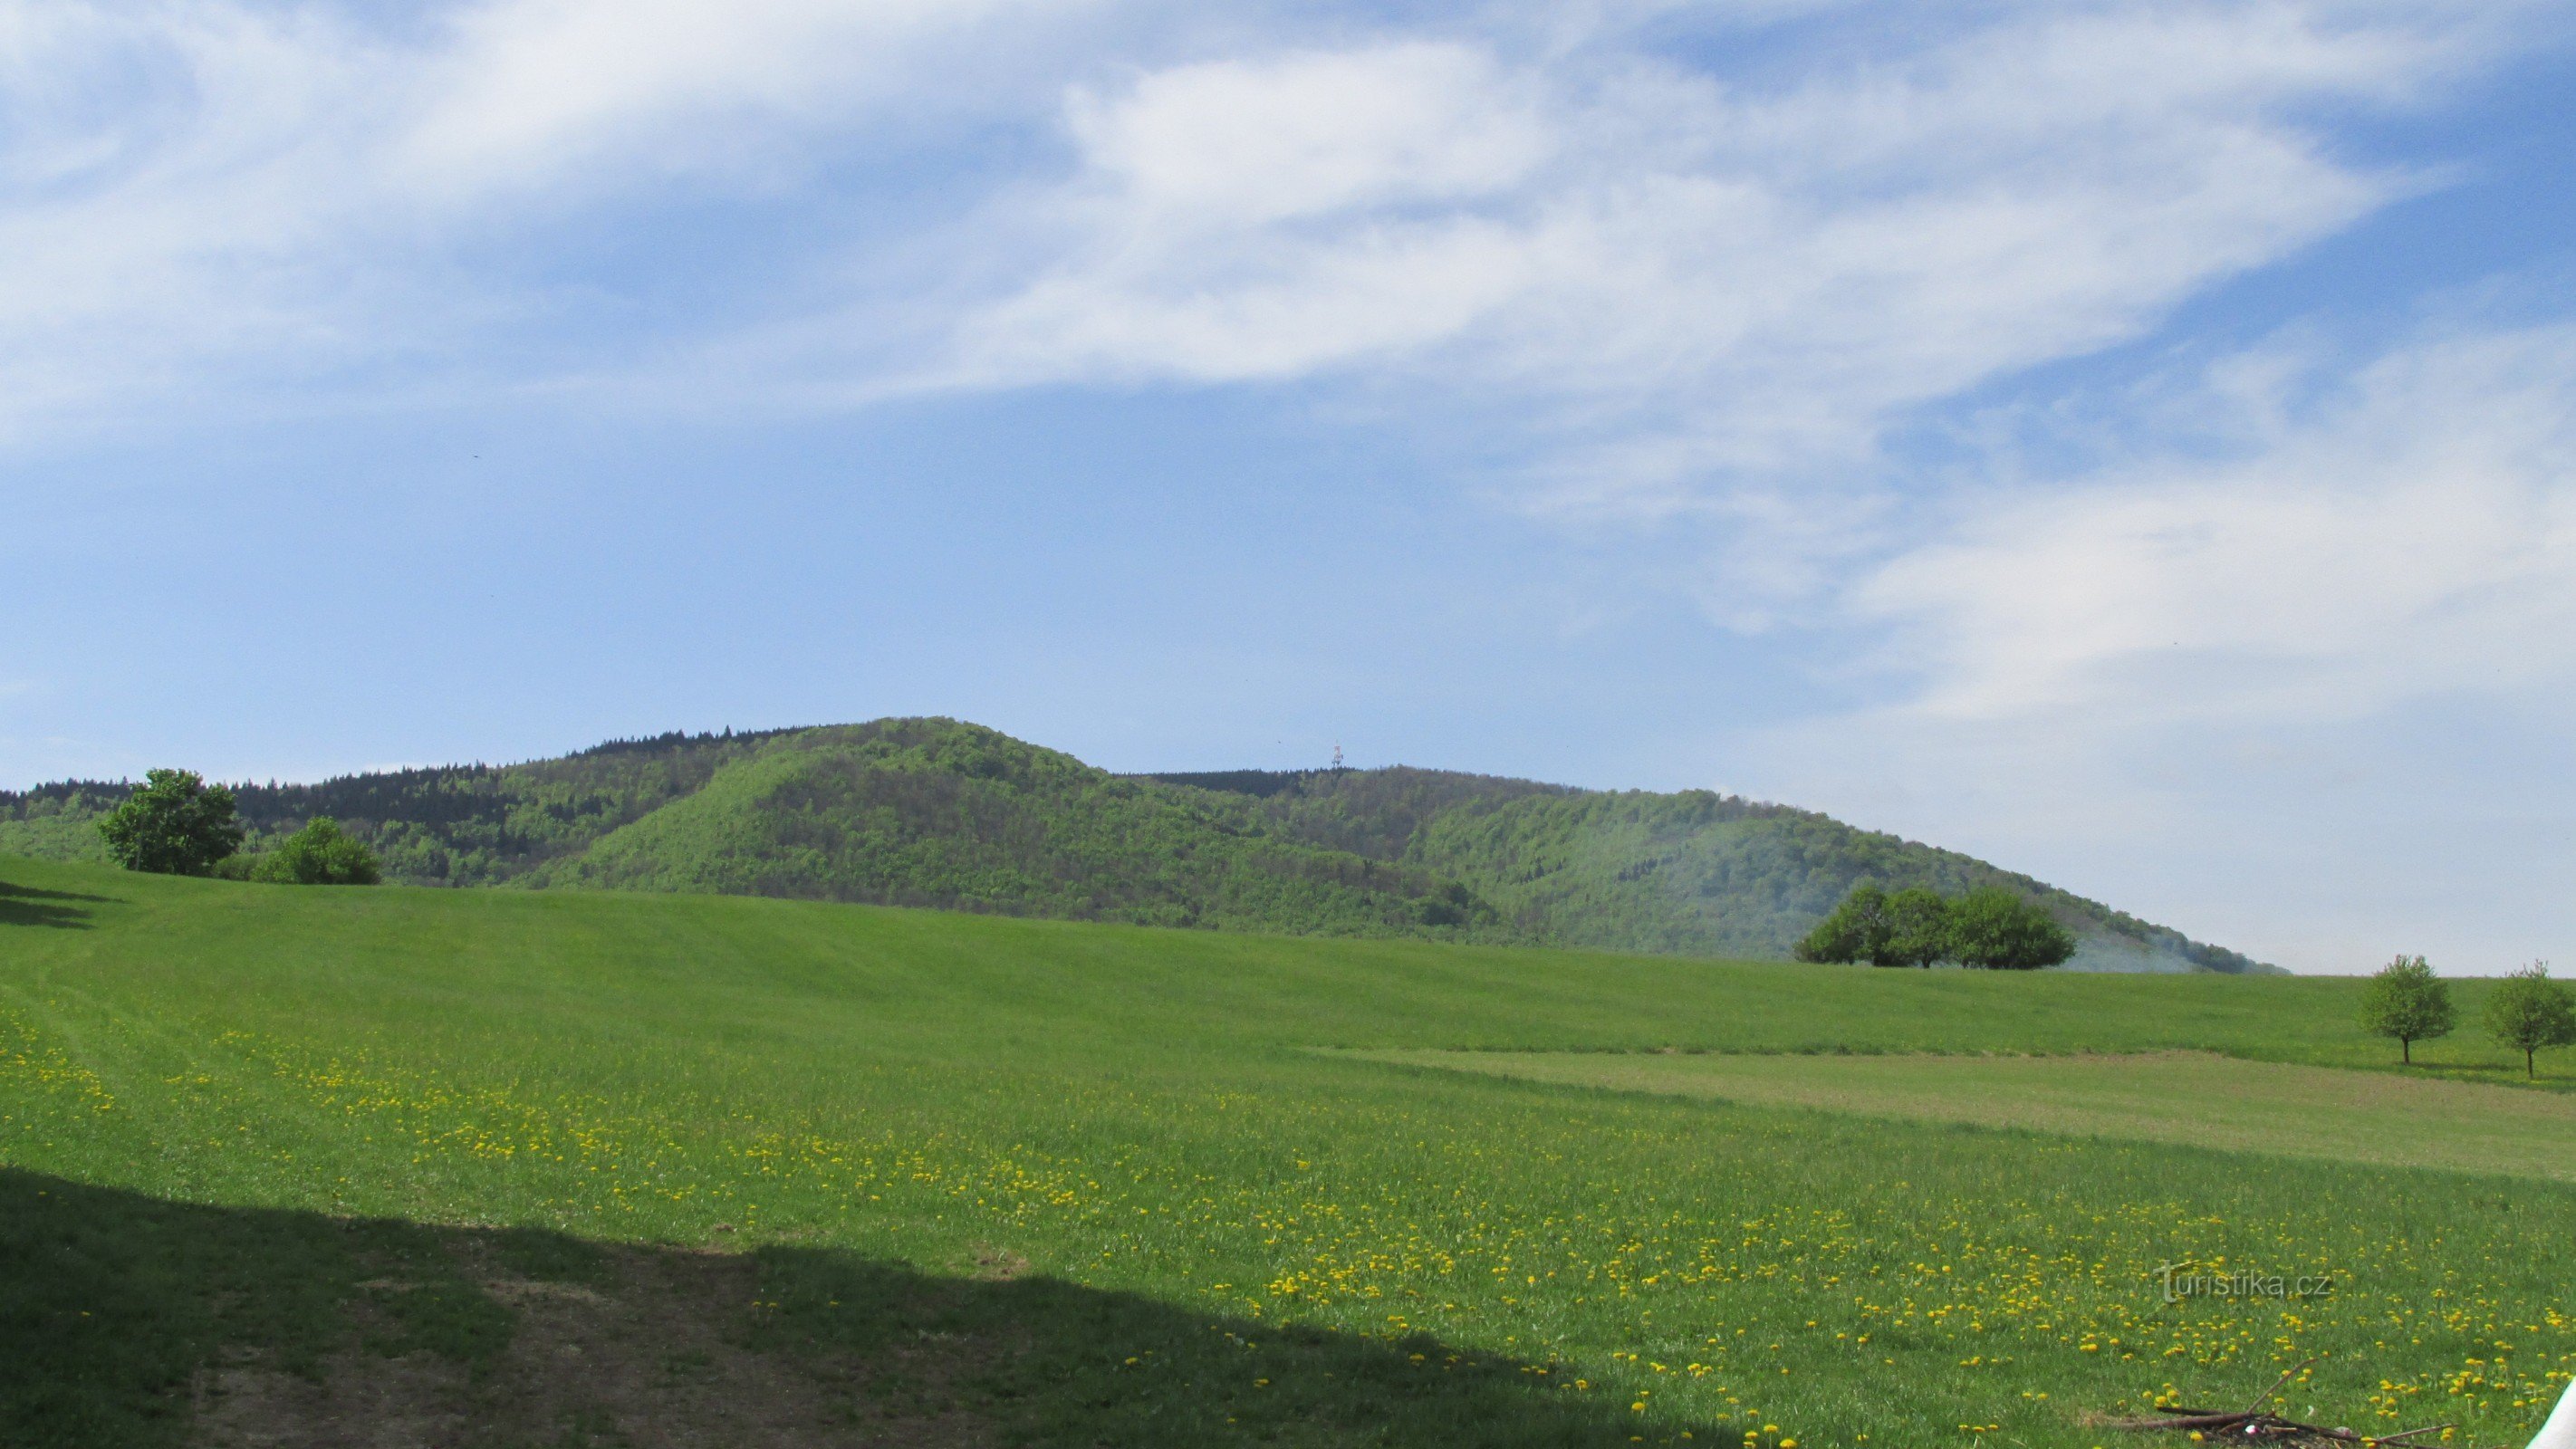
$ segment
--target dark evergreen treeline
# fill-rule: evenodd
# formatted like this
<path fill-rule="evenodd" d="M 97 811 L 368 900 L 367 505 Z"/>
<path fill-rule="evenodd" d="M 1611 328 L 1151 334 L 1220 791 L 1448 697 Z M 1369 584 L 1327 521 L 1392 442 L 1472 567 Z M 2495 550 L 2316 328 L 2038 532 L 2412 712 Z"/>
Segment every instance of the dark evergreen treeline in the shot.
<path fill-rule="evenodd" d="M 557 760 L 375 772 L 313 783 L 235 786 L 251 850 L 269 848 L 316 817 L 330 817 L 378 854 L 388 881 L 430 885 L 584 886 L 751 894 L 1296 933 L 1397 934 L 1685 954 L 1781 957 L 1860 881 L 1953 894 L 1996 887 L 2038 903 L 2084 942 L 2074 964 L 2109 969 L 2262 970 L 2249 959 L 1963 855 L 1848 826 L 1821 814 L 1709 792 L 1606 792 L 1431 769 L 1235 771 L 1120 777 L 980 727 L 946 720 L 904 719 L 804 730 L 668 734 L 606 743 Z M 131 792 L 126 783 L 66 782 L 0 796 L 0 851 L 77 859 L 100 855 L 95 821 Z"/>

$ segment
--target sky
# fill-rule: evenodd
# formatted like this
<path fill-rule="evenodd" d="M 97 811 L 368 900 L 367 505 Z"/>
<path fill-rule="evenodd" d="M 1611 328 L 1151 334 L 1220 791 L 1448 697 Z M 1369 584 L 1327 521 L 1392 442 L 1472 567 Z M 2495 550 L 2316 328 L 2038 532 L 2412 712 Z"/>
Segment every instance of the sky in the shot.
<path fill-rule="evenodd" d="M 493 0 L 478 3 L 0 0 L 0 788 L 177 765 L 236 780 L 557 754 L 615 736 L 949 714 L 1128 771 L 1404 763 L 1619 788 L 1708 788 L 1796 804 L 1977 855 L 2299 971 L 2363 972 L 2402 950 L 2468 975 L 2576 949 L 2576 6 L 2497 0 L 1347 4 L 1118 0 Z"/>

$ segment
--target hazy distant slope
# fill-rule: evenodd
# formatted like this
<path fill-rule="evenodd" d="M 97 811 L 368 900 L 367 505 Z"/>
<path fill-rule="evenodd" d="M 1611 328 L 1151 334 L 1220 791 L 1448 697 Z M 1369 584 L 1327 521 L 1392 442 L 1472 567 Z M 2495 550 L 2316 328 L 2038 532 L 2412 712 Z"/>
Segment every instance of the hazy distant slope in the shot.
<path fill-rule="evenodd" d="M 1993 882 L 2044 901 L 2083 941 L 2078 968 L 2261 971 L 2259 964 L 1980 861 L 1794 809 L 1703 792 L 1608 792 L 1416 768 L 1118 776 L 975 725 L 940 719 L 891 719 L 857 726 L 615 741 L 558 760 L 391 771 L 303 785 L 239 786 L 255 849 L 325 813 L 377 845 L 392 879 L 413 884 L 567 886 L 769 895 L 1307 934 L 1404 935 L 1706 955 L 1779 956 L 1859 879 L 1953 890 Z M 127 787 L 70 781 L 0 798 L 0 853 L 96 860 L 95 820 Z"/>
<path fill-rule="evenodd" d="M 2265 969 L 2258 962 L 1964 855 L 1853 827 L 1821 814 L 1709 792 L 1599 792 L 1486 776 L 1398 767 L 1371 771 L 1255 772 L 1156 776 L 1157 780 L 1238 794 L 1281 833 L 1409 865 L 1463 882 L 1499 915 L 1499 928 L 1533 940 L 1627 950 L 1700 955 L 1781 956 L 1860 879 L 1954 892 L 1994 884 L 2042 901 L 2080 936 L 2076 969 L 2245 972 Z"/>

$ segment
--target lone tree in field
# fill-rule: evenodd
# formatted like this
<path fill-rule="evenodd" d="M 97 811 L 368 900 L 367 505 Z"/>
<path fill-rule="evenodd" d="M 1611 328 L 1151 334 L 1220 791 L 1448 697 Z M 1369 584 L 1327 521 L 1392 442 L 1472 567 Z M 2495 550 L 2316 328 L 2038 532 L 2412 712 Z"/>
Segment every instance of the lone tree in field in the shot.
<path fill-rule="evenodd" d="M 330 816 L 317 816 L 261 859 L 251 873 L 252 880 L 277 883 L 319 885 L 373 885 L 380 880 L 380 867 L 376 856 L 365 843 L 346 834 Z"/>
<path fill-rule="evenodd" d="M 2077 937 L 2044 909 L 2003 888 L 1989 886 L 1971 890 L 1947 905 L 1948 957 L 1974 969 L 2033 970 L 2061 964 L 2076 952 Z"/>
<path fill-rule="evenodd" d="M 208 786 L 196 772 L 158 768 L 148 772 L 146 783 L 98 824 L 112 858 L 131 871 L 199 876 L 239 848 L 245 833 L 235 817 L 235 801 L 230 789 L 220 785 Z"/>
<path fill-rule="evenodd" d="M 2414 1040 L 2433 1040 L 2449 1035 L 2456 1026 L 2456 1012 L 2446 983 L 2436 976 L 2424 957 L 2399 955 L 2374 975 L 2361 1003 L 2361 1024 L 2365 1032 L 2401 1041 L 2402 1060 L 2411 1066 L 2411 1045 Z"/>
<path fill-rule="evenodd" d="M 1875 882 L 1863 881 L 1792 950 L 1798 960 L 1847 964 L 1862 961 L 1881 967 L 1927 966 L 1948 956 L 1947 903 L 1935 892 L 1915 887 L 1890 894 Z"/>
<path fill-rule="evenodd" d="M 2535 1053 L 2541 1049 L 2576 1044 L 2576 1002 L 2565 986 L 2548 978 L 2546 962 L 2535 962 L 2508 977 L 2488 996 L 2484 1011 L 2484 1024 L 2496 1041 L 2525 1053 L 2527 1076 L 2536 1077 Z"/>

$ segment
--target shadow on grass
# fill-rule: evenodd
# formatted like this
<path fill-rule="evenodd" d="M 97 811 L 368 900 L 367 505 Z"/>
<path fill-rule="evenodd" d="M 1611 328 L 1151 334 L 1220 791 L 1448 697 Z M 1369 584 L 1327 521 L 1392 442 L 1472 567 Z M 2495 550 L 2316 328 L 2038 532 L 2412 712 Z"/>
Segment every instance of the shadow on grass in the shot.
<path fill-rule="evenodd" d="M 88 912 L 64 902 L 115 903 L 114 898 L 82 893 L 45 890 L 0 881 L 0 925 L 24 925 L 87 929 Z"/>
<path fill-rule="evenodd" d="M 663 1443 L 694 1416 L 695 1432 L 765 1444 L 1288 1445 L 1472 1445 L 1511 1449 L 1600 1449 L 1713 1437 L 1710 1425 L 1645 1424 L 1620 1395 L 1571 1389 L 1575 1370 L 1458 1351 L 1428 1337 L 1384 1340 L 1230 1318 L 1014 1272 L 1020 1260 L 995 1251 L 949 1275 L 825 1248 L 769 1246 L 746 1253 L 606 1246 L 535 1230 L 444 1228 L 285 1211 L 205 1208 L 0 1168 L 0 1442 L 15 1446 L 143 1446 L 232 1437 L 276 1445 L 367 1442 L 396 1431 L 409 1443 L 489 1446 Z M 394 1389 L 342 1380 L 408 1373 Z"/>
<path fill-rule="evenodd" d="M 2566 1053 L 2548 1053 L 2539 1058 L 2535 1074 L 2527 1074 L 2524 1062 L 2417 1063 L 2411 1066 L 2392 1066 L 2379 1069 L 2402 1077 L 2527 1088 L 2564 1092 L 2576 1089 L 2576 1057 Z"/>

